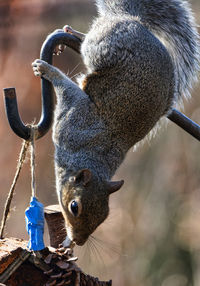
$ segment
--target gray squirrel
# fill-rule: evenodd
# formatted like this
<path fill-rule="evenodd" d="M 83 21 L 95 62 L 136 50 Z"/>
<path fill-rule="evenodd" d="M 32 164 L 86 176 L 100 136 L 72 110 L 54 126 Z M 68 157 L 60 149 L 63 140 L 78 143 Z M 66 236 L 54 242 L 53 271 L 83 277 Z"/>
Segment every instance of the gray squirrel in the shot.
<path fill-rule="evenodd" d="M 34 75 L 45 78 L 53 84 L 57 97 L 53 130 L 53 141 L 55 145 L 55 161 L 56 187 L 59 201 L 66 223 L 67 237 L 64 245 L 71 241 L 79 245 L 83 245 L 91 234 L 106 218 L 109 212 L 109 195 L 121 188 L 123 181 L 112 182 L 111 179 L 124 159 L 127 152 L 130 148 L 145 137 L 162 117 L 170 113 L 171 109 L 184 96 L 188 97 L 199 68 L 199 38 L 194 18 L 189 5 L 187 1 L 179 0 L 96 0 L 98 15 L 91 25 L 88 33 L 84 35 L 65 25 L 64 31 L 82 38 L 81 53 L 87 72 L 78 79 L 78 85 L 57 68 L 37 58 L 33 64 Z"/>

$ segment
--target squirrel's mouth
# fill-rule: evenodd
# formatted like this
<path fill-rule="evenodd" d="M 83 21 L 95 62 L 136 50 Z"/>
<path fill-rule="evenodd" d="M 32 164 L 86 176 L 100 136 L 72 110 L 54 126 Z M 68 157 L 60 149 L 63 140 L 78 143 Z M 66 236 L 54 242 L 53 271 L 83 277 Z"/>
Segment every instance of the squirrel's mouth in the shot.
<path fill-rule="evenodd" d="M 72 241 L 76 243 L 76 245 L 81 246 L 83 246 L 87 240 L 87 238 L 85 239 L 76 239 L 76 238 Z"/>
<path fill-rule="evenodd" d="M 73 242 L 77 244 L 75 245 L 82 246 L 87 242 L 85 241 L 87 241 L 89 236 L 87 235 L 83 235 L 85 236 L 76 236 L 73 238 Z"/>
<path fill-rule="evenodd" d="M 85 229 L 86 228 L 76 229 L 72 225 L 68 224 L 70 225 L 66 225 L 66 230 L 67 234 L 66 241 L 67 239 L 71 241 L 71 243 L 75 243 L 76 245 L 80 246 L 84 245 L 86 241 L 87 241 L 90 234 L 91 233 L 86 232 Z"/>
<path fill-rule="evenodd" d="M 86 241 L 73 241 L 77 244 L 75 245 L 82 246 L 83 246 Z"/>

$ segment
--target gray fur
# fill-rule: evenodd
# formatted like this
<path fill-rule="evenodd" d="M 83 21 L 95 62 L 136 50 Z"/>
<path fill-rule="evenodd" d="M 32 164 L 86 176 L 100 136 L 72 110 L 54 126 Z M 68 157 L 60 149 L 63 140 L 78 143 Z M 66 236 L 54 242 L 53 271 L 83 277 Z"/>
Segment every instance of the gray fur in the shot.
<path fill-rule="evenodd" d="M 78 226 L 85 222 L 91 211 L 90 219 L 87 223 L 88 228 L 83 235 L 83 227 L 79 232 L 79 243 L 82 244 L 88 236 L 107 216 L 108 200 L 109 192 L 105 190 L 106 185 L 122 162 L 129 148 L 145 137 L 152 129 L 161 117 L 169 113 L 172 107 L 183 95 L 188 96 L 190 87 L 196 77 L 199 66 L 199 40 L 193 16 L 187 1 L 174 0 L 95 0 L 100 14 L 94 21 L 82 44 L 81 53 L 88 72 L 79 79 L 79 86 L 73 82 L 59 70 L 40 60 L 34 63 L 36 75 L 42 76 L 53 83 L 57 96 L 57 102 L 53 132 L 53 139 L 55 146 L 55 159 L 56 181 L 58 196 L 64 213 L 71 239 L 78 233 Z M 63 195 L 66 199 L 70 192 L 80 195 L 80 199 L 85 205 L 85 213 L 78 223 L 70 222 L 67 205 L 63 205 Z M 89 169 L 93 175 L 88 187 L 82 186 L 81 192 L 68 186 L 70 176 L 82 169 Z M 97 203 L 104 200 L 104 206 Z"/>
<path fill-rule="evenodd" d="M 176 94 L 175 101 L 180 100 L 182 96 L 189 97 L 191 88 L 193 83 L 197 78 L 197 72 L 199 69 L 200 50 L 199 37 L 196 24 L 188 1 L 182 0 L 115 0 L 117 1 L 109 0 L 96 0 L 98 10 L 100 15 L 108 17 L 108 14 L 124 15 L 124 13 L 129 14 L 133 16 L 137 16 L 144 26 L 148 28 L 164 45 L 167 49 L 173 61 L 175 71 L 176 83 L 175 96 Z M 103 1 L 104 5 L 101 5 Z"/>

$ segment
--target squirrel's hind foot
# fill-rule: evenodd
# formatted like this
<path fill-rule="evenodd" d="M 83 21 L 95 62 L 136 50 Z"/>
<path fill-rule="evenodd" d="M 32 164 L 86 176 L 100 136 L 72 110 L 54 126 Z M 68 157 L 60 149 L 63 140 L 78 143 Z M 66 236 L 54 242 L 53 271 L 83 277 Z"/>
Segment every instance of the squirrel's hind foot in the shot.
<path fill-rule="evenodd" d="M 75 36 L 81 40 L 81 41 L 84 40 L 85 36 L 86 35 L 78 31 L 73 29 L 71 26 L 67 25 L 66 24 L 63 28 L 64 32 L 71 34 Z"/>

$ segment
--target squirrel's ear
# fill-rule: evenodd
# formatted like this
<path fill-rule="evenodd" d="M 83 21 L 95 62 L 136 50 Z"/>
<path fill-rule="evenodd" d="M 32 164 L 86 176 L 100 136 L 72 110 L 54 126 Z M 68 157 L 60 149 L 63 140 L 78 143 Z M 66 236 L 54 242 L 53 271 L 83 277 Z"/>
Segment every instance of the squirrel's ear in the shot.
<path fill-rule="evenodd" d="M 91 171 L 88 169 L 81 169 L 83 170 L 79 170 L 75 176 L 75 182 L 77 183 L 81 183 L 85 186 L 90 182 L 92 175 Z"/>
<path fill-rule="evenodd" d="M 111 194 L 117 191 L 121 188 L 124 183 L 124 180 L 120 180 L 122 181 L 114 181 L 108 182 L 108 190 L 109 194 Z"/>

